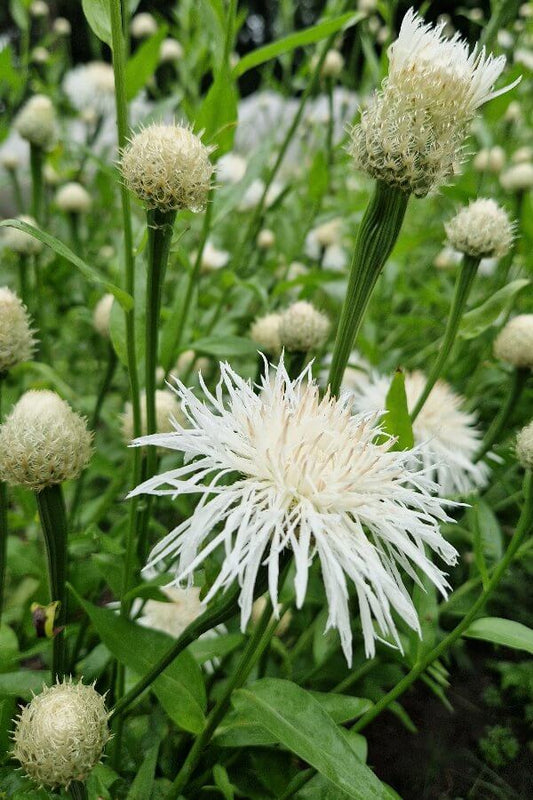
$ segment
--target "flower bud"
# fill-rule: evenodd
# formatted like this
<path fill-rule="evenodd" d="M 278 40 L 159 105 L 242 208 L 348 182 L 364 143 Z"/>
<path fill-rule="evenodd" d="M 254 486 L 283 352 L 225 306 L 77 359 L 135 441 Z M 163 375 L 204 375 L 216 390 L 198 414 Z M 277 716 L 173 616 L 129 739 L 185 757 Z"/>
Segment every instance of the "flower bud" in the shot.
<path fill-rule="evenodd" d="M 47 17 L 49 13 L 49 9 L 47 3 L 43 0 L 33 0 L 30 6 L 30 15 L 34 18 L 43 18 Z"/>
<path fill-rule="evenodd" d="M 159 60 L 161 64 L 166 63 L 173 63 L 180 60 L 183 56 L 183 49 L 180 43 L 176 39 L 170 38 L 165 38 L 161 44 Z"/>
<path fill-rule="evenodd" d="M 59 17 L 54 20 L 53 26 L 53 30 L 56 35 L 59 36 L 67 37 L 71 35 L 71 25 L 68 19 L 63 17 Z"/>
<path fill-rule="evenodd" d="M 0 163 L 5 169 L 9 171 L 13 171 L 20 167 L 20 158 L 18 154 L 13 150 L 3 150 L 0 154 Z"/>
<path fill-rule="evenodd" d="M 96 331 L 104 338 L 109 339 L 110 335 L 110 320 L 114 297 L 112 294 L 105 294 L 98 302 L 93 313 L 93 325 Z"/>
<path fill-rule="evenodd" d="M 188 209 L 196 212 L 205 209 L 214 168 L 209 159 L 209 155 L 213 148 L 204 146 L 199 138 L 187 128 L 175 125 L 159 125 L 155 124 L 146 128 L 134 136 L 122 156 L 122 171 L 127 187 L 149 208 L 168 212 L 174 210 Z"/>
<path fill-rule="evenodd" d="M 87 430 L 86 420 L 76 413 L 55 392 L 46 390 L 32 390 L 23 394 L 0 429 L 0 479 L 14 486 L 22 486 L 37 491 L 72 478 L 77 478 L 89 461 L 91 454 L 92 433 Z"/>
<path fill-rule="evenodd" d="M 330 330 L 330 323 L 327 317 L 315 309 L 311 303 L 304 301 L 298 301 L 289 307 L 282 315 L 279 328 L 281 346 L 291 352 L 305 352 L 318 349 L 325 344 Z"/>
<path fill-rule="evenodd" d="M 55 110 L 51 100 L 46 95 L 38 94 L 30 98 L 22 108 L 15 119 L 14 125 L 20 136 L 35 146 L 47 150 L 51 149 L 56 140 L 57 134 Z"/>
<path fill-rule="evenodd" d="M 513 163 L 518 164 L 532 162 L 533 160 L 533 149 L 528 146 L 522 146 L 517 149 L 513 154 L 511 159 Z"/>
<path fill-rule="evenodd" d="M 59 174 L 54 167 L 50 164 L 46 163 L 43 168 L 43 178 L 45 182 L 49 186 L 56 186 L 60 183 L 61 179 Z"/>
<path fill-rule="evenodd" d="M 496 174 L 502 171 L 505 161 L 505 152 L 501 147 L 497 146 L 490 148 L 485 148 L 479 151 L 475 158 L 474 157 L 473 165 L 476 170 L 480 172 L 488 171 Z"/>
<path fill-rule="evenodd" d="M 92 686 L 74 682 L 70 679 L 50 687 L 46 687 L 23 708 L 15 726 L 13 757 L 19 761 L 24 771 L 35 783 L 51 788 L 68 787 L 72 781 L 84 781 L 101 758 L 105 745 L 110 737 L 108 726 L 108 715 L 103 697 Z"/>
<path fill-rule="evenodd" d="M 518 433 L 516 444 L 516 454 L 519 461 L 525 469 L 533 469 L 533 422 L 531 422 Z"/>
<path fill-rule="evenodd" d="M 218 182 L 224 184 L 235 184 L 240 182 L 244 177 L 247 167 L 247 161 L 241 156 L 230 152 L 222 156 L 218 161 L 216 174 Z"/>
<path fill-rule="evenodd" d="M 31 55 L 31 61 L 36 64 L 45 64 L 49 61 L 50 55 L 49 51 L 45 47 L 41 46 L 37 46 L 32 50 Z"/>
<path fill-rule="evenodd" d="M 509 251 L 513 238 L 513 227 L 506 212 L 494 200 L 481 198 L 471 202 L 467 207 L 463 207 L 454 218 L 445 224 L 446 233 L 451 246 L 458 251 L 474 257 L 502 257 Z"/>
<path fill-rule="evenodd" d="M 171 422 L 172 417 L 183 420 L 180 407 L 177 401 L 175 393 L 165 390 L 156 390 L 155 395 L 156 417 L 156 433 L 166 433 L 170 432 L 174 429 Z M 133 421 L 133 410 L 131 402 L 127 402 L 122 417 L 122 431 L 123 439 L 128 443 L 134 438 Z M 146 395 L 144 391 L 140 398 L 141 422 L 141 435 L 146 435 Z"/>
<path fill-rule="evenodd" d="M 31 359 L 35 345 L 35 341 L 29 316 L 25 307 L 15 293 L 11 291 L 6 287 L 0 287 L 0 377 L 5 373 L 18 364 Z"/>
<path fill-rule="evenodd" d="M 321 68 L 321 77 L 335 79 L 341 74 L 344 66 L 344 59 L 341 53 L 338 50 L 332 49 L 327 52 Z"/>
<path fill-rule="evenodd" d="M 265 315 L 256 319 L 251 326 L 249 334 L 251 339 L 258 345 L 260 349 L 270 354 L 275 355 L 279 354 L 281 350 L 280 329 L 280 325 L 282 314 L 274 312 Z"/>
<path fill-rule="evenodd" d="M 194 367 L 194 372 L 200 372 L 204 375 L 211 369 L 211 362 L 207 357 L 203 356 L 198 357 L 197 353 L 193 349 L 189 349 L 182 352 L 178 358 L 175 367 L 175 371 L 180 375 L 184 375 L 190 371 Z"/>
<path fill-rule="evenodd" d="M 55 195 L 55 200 L 56 204 L 60 210 L 66 213 L 82 214 L 89 212 L 92 206 L 92 199 L 89 193 L 80 183 L 74 182 L 69 182 L 60 188 Z"/>
<path fill-rule="evenodd" d="M 262 229 L 259 233 L 257 239 L 257 246 L 261 249 L 270 249 L 275 243 L 275 235 L 273 231 L 269 229 Z"/>
<path fill-rule="evenodd" d="M 3 240 L 5 247 L 21 255 L 37 255 L 42 251 L 43 247 L 42 242 L 26 232 L 13 228 L 9 227 L 4 229 Z M 25 215 L 20 215 L 17 219 L 33 226 L 37 226 L 36 222 L 32 217 Z"/>
<path fill-rule="evenodd" d="M 433 263 L 436 268 L 441 269 L 452 269 L 460 263 L 462 259 L 462 255 L 451 247 L 449 246 L 444 246 L 434 259 Z"/>
<path fill-rule="evenodd" d="M 518 101 L 512 101 L 508 106 L 504 115 L 505 121 L 511 123 L 518 123 L 523 117 L 521 103 Z"/>
<path fill-rule="evenodd" d="M 522 314 L 511 319 L 502 329 L 495 340 L 493 349 L 495 357 L 509 363 L 518 368 L 533 368 L 533 314 Z"/>
<path fill-rule="evenodd" d="M 206 274 L 222 268 L 227 265 L 230 257 L 229 252 L 218 249 L 212 242 L 207 241 L 204 246 L 201 258 L 200 270 L 202 274 Z M 194 254 L 194 258 L 196 258 L 196 254 Z"/>
<path fill-rule="evenodd" d="M 106 62 L 94 61 L 84 64 L 80 64 L 65 75 L 62 86 L 72 107 L 79 111 L 94 124 L 98 118 L 111 113 L 115 107 L 115 88 L 113 67 Z"/>
<path fill-rule="evenodd" d="M 150 13 L 140 13 L 134 16 L 131 22 L 130 31 L 133 38 L 138 39 L 148 38 L 157 32 L 158 26 L 154 17 Z"/>
<path fill-rule="evenodd" d="M 522 162 L 512 166 L 503 173 L 500 177 L 500 182 L 503 189 L 508 192 L 520 192 L 530 190 L 533 186 L 533 163 Z"/>

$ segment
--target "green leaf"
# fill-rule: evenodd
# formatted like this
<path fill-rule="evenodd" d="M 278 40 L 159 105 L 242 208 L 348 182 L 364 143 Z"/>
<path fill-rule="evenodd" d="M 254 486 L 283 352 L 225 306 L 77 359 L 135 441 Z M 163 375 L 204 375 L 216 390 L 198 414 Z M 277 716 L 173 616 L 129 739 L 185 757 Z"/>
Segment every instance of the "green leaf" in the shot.
<path fill-rule="evenodd" d="M 126 800 L 147 800 L 151 795 L 154 779 L 159 749 L 159 742 L 148 750 L 127 795 Z"/>
<path fill-rule="evenodd" d="M 28 234 L 37 239 L 52 249 L 59 255 L 64 258 L 72 264 L 92 283 L 98 285 L 103 285 L 107 291 L 113 295 L 125 310 L 129 310 L 133 308 L 133 299 L 130 294 L 109 282 L 105 276 L 101 274 L 95 269 L 91 267 L 60 241 L 53 236 L 27 223 L 17 219 L 8 219 L 0 222 L 0 227 L 12 227 Z"/>
<path fill-rule="evenodd" d="M 301 47 L 318 42 L 341 30 L 346 30 L 358 23 L 366 15 L 360 12 L 349 12 L 339 16 L 322 22 L 298 32 L 289 35 L 272 43 L 256 49 L 242 58 L 234 68 L 233 73 L 235 77 L 240 77 L 248 71 L 272 59 Z"/>
<path fill-rule="evenodd" d="M 318 204 L 327 191 L 329 182 L 329 173 L 327 159 L 323 150 L 319 149 L 316 153 L 311 164 L 308 177 L 308 190 L 310 199 Z"/>
<path fill-rule="evenodd" d="M 404 450 L 412 448 L 414 444 L 414 439 L 410 415 L 408 409 L 405 388 L 405 377 L 402 369 L 397 369 L 394 376 L 387 394 L 385 406 L 387 411 L 383 418 L 382 425 L 385 432 L 392 436 L 397 437 L 397 443 L 391 448 L 394 450 Z"/>
<path fill-rule="evenodd" d="M 159 61 L 161 44 L 168 31 L 168 26 L 162 25 L 155 34 L 143 42 L 129 59 L 126 65 L 125 76 L 126 92 L 127 100 L 132 100 L 147 83 L 154 73 L 158 65 Z"/>
<path fill-rule="evenodd" d="M 17 672 L 0 674 L 0 696 L 15 696 L 27 700 L 31 699 L 33 693 L 39 693 L 45 684 L 49 684 L 51 677 L 50 673 L 46 671 L 21 670 Z"/>
<path fill-rule="evenodd" d="M 511 310 L 517 294 L 531 283 L 526 279 L 518 279 L 511 282 L 493 294 L 481 305 L 465 314 L 462 319 L 458 335 L 465 340 L 476 338 L 493 325 L 502 314 Z"/>
<path fill-rule="evenodd" d="M 525 625 L 511 620 L 495 617 L 488 617 L 475 620 L 469 627 L 463 635 L 470 638 L 479 639 L 512 648 L 525 651 L 533 656 L 533 630 Z"/>
<path fill-rule="evenodd" d="M 192 342 L 190 346 L 195 352 L 216 357 L 222 359 L 234 357 L 255 355 L 257 352 L 257 347 L 251 339 L 229 335 L 224 337 L 208 337 Z"/>
<path fill-rule="evenodd" d="M 96 36 L 110 47 L 112 47 L 112 41 L 109 0 L 82 0 L 82 5 L 83 11 L 89 25 Z"/>
<path fill-rule="evenodd" d="M 197 662 L 201 664 L 214 658 L 223 658 L 236 649 L 243 643 L 245 638 L 243 634 L 237 633 L 230 633 L 208 637 L 204 636 L 192 643 L 188 649 Z"/>
<path fill-rule="evenodd" d="M 234 800 L 235 795 L 233 787 L 230 780 L 226 768 L 219 764 L 216 764 L 213 769 L 213 777 L 216 785 L 219 789 L 226 800 Z"/>
<path fill-rule="evenodd" d="M 313 695 L 291 682 L 272 678 L 259 681 L 248 688 L 235 691 L 232 698 L 233 706 L 251 721 L 267 730 L 282 744 L 312 766 L 339 789 L 355 800 L 369 800 L 390 799 L 391 795 L 372 772 L 355 754 L 343 729 L 338 727 Z"/>
<path fill-rule="evenodd" d="M 216 154 L 217 159 L 232 148 L 237 118 L 237 106 L 238 98 L 234 78 L 227 64 L 223 64 L 217 74 L 215 79 L 206 96 L 195 120 L 195 127 L 197 131 L 202 132 L 202 138 L 209 144 L 213 143 L 217 145 Z"/>
<path fill-rule="evenodd" d="M 165 634 L 142 627 L 123 618 L 113 611 L 97 607 L 86 601 L 74 592 L 78 601 L 86 611 L 104 643 L 118 660 L 130 668 L 140 676 L 146 674 L 163 656 L 169 649 L 173 640 Z M 179 655 L 163 673 L 154 681 L 152 688 L 165 710 L 175 723 L 187 731 L 198 733 L 203 729 L 205 722 L 206 695 L 201 671 L 193 657 L 186 651 Z"/>
<path fill-rule="evenodd" d="M 493 566 L 501 560 L 503 553 L 503 535 L 496 516 L 488 504 L 481 499 L 476 499 L 467 510 L 467 516 L 469 527 L 473 534 L 474 553 L 476 565 L 485 582 L 488 578 L 487 567 Z"/>

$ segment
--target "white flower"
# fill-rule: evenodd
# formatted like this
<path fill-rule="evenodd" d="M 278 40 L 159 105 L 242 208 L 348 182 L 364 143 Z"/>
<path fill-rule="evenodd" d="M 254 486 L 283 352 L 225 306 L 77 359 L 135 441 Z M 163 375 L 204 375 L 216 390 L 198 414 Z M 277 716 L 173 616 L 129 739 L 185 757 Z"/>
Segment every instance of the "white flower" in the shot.
<path fill-rule="evenodd" d="M 398 38 L 389 48 L 389 73 L 380 92 L 376 94 L 352 132 L 352 152 L 357 166 L 375 178 L 421 197 L 438 188 L 454 170 L 468 126 L 480 106 L 513 86 L 495 92 L 492 88 L 505 67 L 505 56 L 495 57 L 476 47 L 470 54 L 467 44 L 456 34 L 448 40 L 443 37 L 444 22 L 431 27 L 411 9 L 404 16 Z"/>
<path fill-rule="evenodd" d="M 163 632 L 175 638 L 179 637 L 187 627 L 203 613 L 205 609 L 200 599 L 200 589 L 193 586 L 185 588 L 167 587 L 161 591 L 168 597 L 170 602 L 149 600 L 145 603 L 142 614 L 138 621 L 142 626 Z"/>
<path fill-rule="evenodd" d="M 454 217 L 444 225 L 449 243 L 456 250 L 476 258 L 489 257 L 502 257 L 507 254 L 511 246 L 513 238 L 513 226 L 506 211 L 492 199 L 478 198 L 467 205 L 463 206 Z"/>
<path fill-rule="evenodd" d="M 465 399 L 453 391 L 447 383 L 439 379 L 413 424 L 414 439 L 423 469 L 433 477 L 442 495 L 466 494 L 486 484 L 489 471 L 484 463 L 474 463 L 473 459 L 481 444 L 481 433 L 475 426 L 476 416 L 461 409 Z M 390 387 L 390 377 L 373 372 L 369 377 L 360 371 L 358 380 L 352 384 L 354 408 L 357 412 L 369 412 L 384 409 L 387 394 Z M 426 378 L 423 373 L 417 371 L 405 374 L 405 387 L 408 409 L 412 411 L 425 386 Z"/>
<path fill-rule="evenodd" d="M 63 89 L 72 107 L 79 111 L 92 110 L 99 116 L 106 116 L 114 113 L 115 103 L 114 73 L 111 64 L 98 61 L 93 61 L 76 67 L 67 73 L 63 81 Z"/>
<path fill-rule="evenodd" d="M 245 211 L 253 209 L 259 204 L 265 188 L 264 182 L 260 179 L 256 179 L 250 185 L 245 192 L 238 207 L 240 211 Z M 270 185 L 265 198 L 265 204 L 267 208 L 273 205 L 284 190 L 284 186 L 280 183 L 275 181 Z"/>
<path fill-rule="evenodd" d="M 519 461 L 525 469 L 533 469 L 533 422 L 531 422 L 520 431 L 517 437 L 516 446 L 516 454 Z"/>
<path fill-rule="evenodd" d="M 235 184 L 240 182 L 246 173 L 247 165 L 247 161 L 241 156 L 230 152 L 222 156 L 217 163 L 216 172 L 217 182 L 224 184 Z"/>
<path fill-rule="evenodd" d="M 347 578 L 355 584 L 367 655 L 374 654 L 376 638 L 389 637 L 401 648 L 393 610 L 414 630 L 420 631 L 416 610 L 402 581 L 399 566 L 418 582 L 417 568 L 445 594 L 446 578 L 426 554 L 425 548 L 435 551 L 449 564 L 455 563 L 456 551 L 439 533 L 439 522 L 449 521 L 441 499 L 434 496 L 435 486 L 427 474 L 410 469 L 414 453 L 391 451 L 392 439 L 376 445 L 376 415 L 351 415 L 349 398 L 320 397 L 318 385 L 310 380 L 310 368 L 292 382 L 281 360 L 271 381 L 266 367 L 259 394 L 226 363 L 220 363 L 221 379 L 213 395 L 201 381 L 205 399 L 201 401 L 177 378 L 175 388 L 189 427 L 174 422 L 175 432 L 142 437 L 134 443 L 138 446 L 152 444 L 184 453 L 184 465 L 152 478 L 137 487 L 130 496 L 147 493 L 174 497 L 185 494 L 201 495 L 192 516 L 178 524 L 152 551 L 147 569 L 170 560 L 176 571 L 175 584 L 187 580 L 191 586 L 193 573 L 216 548 L 224 547 L 224 561 L 204 603 L 238 579 L 242 588 L 240 598 L 242 631 L 250 618 L 259 567 L 267 567 L 270 599 L 278 612 L 279 557 L 288 549 L 294 554 L 296 602 L 298 609 L 304 604 L 310 565 L 316 555 L 320 561 L 329 610 L 327 628 L 338 628 L 347 662 L 351 663 L 352 635 Z"/>
<path fill-rule="evenodd" d="M 220 269 L 224 267 L 228 264 L 230 257 L 230 253 L 226 251 L 217 248 L 211 241 L 207 241 L 203 249 L 201 259 L 201 273 L 206 274 Z"/>

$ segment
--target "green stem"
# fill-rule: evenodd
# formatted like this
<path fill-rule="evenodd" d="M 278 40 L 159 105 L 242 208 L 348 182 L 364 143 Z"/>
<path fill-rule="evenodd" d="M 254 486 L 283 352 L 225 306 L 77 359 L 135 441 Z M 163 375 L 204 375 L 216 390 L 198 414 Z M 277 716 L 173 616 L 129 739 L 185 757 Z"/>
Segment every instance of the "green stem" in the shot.
<path fill-rule="evenodd" d="M 61 680 L 65 672 L 65 644 L 64 629 L 67 617 L 66 599 L 67 545 L 67 522 L 61 484 L 53 484 L 36 493 L 37 504 L 45 541 L 47 555 L 51 600 L 59 602 L 53 626 L 60 629 L 53 638 L 53 645 L 52 681 Z"/>
<path fill-rule="evenodd" d="M 291 379 L 294 380 L 300 375 L 304 367 L 307 356 L 307 352 L 291 352 L 288 365 L 288 372 Z"/>
<path fill-rule="evenodd" d="M 336 336 L 328 382 L 333 395 L 338 395 L 348 360 L 379 275 L 398 238 L 408 204 L 409 195 L 380 181 L 376 181 L 374 193 L 367 207 L 359 229 L 355 245 L 346 295 Z"/>
<path fill-rule="evenodd" d="M 39 337 L 39 353 L 42 361 L 49 362 L 48 344 L 44 320 L 47 317 L 43 314 L 44 300 L 44 293 L 41 272 L 41 266 L 38 255 L 33 255 L 34 281 L 34 295 L 31 310 L 37 329 Z"/>
<path fill-rule="evenodd" d="M 507 395 L 486 434 L 479 450 L 475 455 L 474 462 L 479 461 L 491 448 L 498 440 L 516 406 L 516 404 L 524 389 L 530 374 L 530 369 L 515 368 L 511 380 L 508 390 Z"/>
<path fill-rule="evenodd" d="M 79 213 L 68 213 L 68 221 L 72 246 L 73 251 L 83 259 L 83 253 L 80 235 L 80 217 Z"/>
<path fill-rule="evenodd" d="M 203 751 L 210 741 L 216 729 L 229 709 L 231 696 L 234 690 L 243 685 L 269 642 L 278 624 L 278 620 L 272 617 L 272 606 L 269 598 L 263 612 L 249 639 L 238 664 L 226 685 L 223 693 L 210 713 L 207 718 L 205 727 L 194 743 L 167 795 L 164 800 L 177 800 L 199 764 Z"/>
<path fill-rule="evenodd" d="M 71 783 L 68 791 L 72 800 L 88 800 L 88 793 L 85 784 L 78 781 L 74 781 L 76 782 Z"/>
<path fill-rule="evenodd" d="M 43 168 L 43 152 L 42 148 L 30 143 L 30 162 L 32 181 L 32 204 L 31 202 L 32 215 L 37 223 L 42 223 L 43 209 L 44 200 L 42 166 Z"/>
<path fill-rule="evenodd" d="M 7 487 L 5 482 L 0 480 L 0 625 L 2 616 L 3 606 L 7 549 L 8 532 L 7 509 Z M 0 425 L 2 421 L 2 396 L 5 373 L 0 373 Z"/>
<path fill-rule="evenodd" d="M 8 171 L 9 177 L 11 182 L 16 206 L 19 214 L 22 214 L 24 211 L 24 205 L 17 169 L 9 169 Z"/>
<path fill-rule="evenodd" d="M 28 305 L 27 270 L 28 270 L 28 257 L 24 254 L 19 254 L 18 259 L 19 288 L 20 297 L 24 305 Z"/>
<path fill-rule="evenodd" d="M 452 303 L 442 343 L 436 360 L 429 374 L 423 391 L 418 399 L 411 416 L 413 422 L 418 416 L 434 386 L 440 376 L 452 349 L 471 288 L 481 259 L 465 254 L 462 261 L 456 281 Z"/>

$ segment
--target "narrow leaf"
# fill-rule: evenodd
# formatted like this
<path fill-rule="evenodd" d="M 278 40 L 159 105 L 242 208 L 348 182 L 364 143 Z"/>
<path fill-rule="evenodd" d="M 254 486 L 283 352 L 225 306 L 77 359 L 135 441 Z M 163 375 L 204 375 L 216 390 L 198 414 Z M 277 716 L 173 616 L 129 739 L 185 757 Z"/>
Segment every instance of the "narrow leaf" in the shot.
<path fill-rule="evenodd" d="M 126 800 L 146 800 L 151 797 L 157 760 L 159 749 L 159 742 L 148 750 L 131 786 L 127 796 Z"/>
<path fill-rule="evenodd" d="M 494 293 L 483 303 L 465 314 L 462 319 L 459 331 L 459 336 L 467 340 L 478 337 L 495 323 L 501 314 L 512 309 L 516 295 L 531 283 L 526 279 L 516 279 Z"/>
<path fill-rule="evenodd" d="M 169 27 L 162 25 L 155 34 L 143 42 L 129 59 L 126 65 L 125 78 L 127 100 L 132 100 L 146 85 L 148 81 L 153 75 L 159 63 L 160 52 L 161 44 L 167 33 Z"/>
<path fill-rule="evenodd" d="M 496 617 L 487 617 L 475 620 L 469 627 L 463 635 L 470 638 L 479 639 L 519 650 L 526 651 L 533 656 L 533 629 L 515 621 Z"/>
<path fill-rule="evenodd" d="M 217 358 L 228 358 L 233 357 L 255 355 L 257 351 L 257 347 L 252 340 L 242 337 L 228 335 L 224 337 L 210 337 L 196 340 L 189 345 L 195 352 L 213 356 Z"/>
<path fill-rule="evenodd" d="M 52 249 L 59 255 L 64 258 L 72 264 L 92 283 L 98 285 L 103 285 L 107 291 L 113 295 L 125 310 L 130 310 L 133 306 L 133 299 L 130 294 L 108 281 L 106 277 L 90 266 L 59 240 L 53 236 L 29 224 L 17 219 L 8 219 L 0 222 L 0 227 L 12 227 L 28 234 L 37 239 Z"/>
<path fill-rule="evenodd" d="M 401 369 L 397 369 L 394 376 L 387 394 L 385 406 L 387 413 L 383 416 L 382 426 L 385 432 L 397 438 L 397 442 L 392 449 L 397 450 L 404 450 L 412 448 L 414 444 L 414 439 L 410 415 L 408 409 L 405 388 L 405 377 Z"/>
<path fill-rule="evenodd" d="M 202 132 L 202 138 L 209 144 L 216 144 L 216 158 L 218 158 L 232 148 L 237 118 L 237 92 L 235 86 L 235 80 L 227 64 L 223 64 L 217 73 L 216 77 L 205 98 L 195 121 L 195 130 Z"/>

